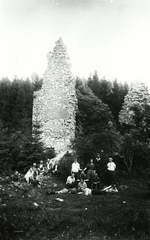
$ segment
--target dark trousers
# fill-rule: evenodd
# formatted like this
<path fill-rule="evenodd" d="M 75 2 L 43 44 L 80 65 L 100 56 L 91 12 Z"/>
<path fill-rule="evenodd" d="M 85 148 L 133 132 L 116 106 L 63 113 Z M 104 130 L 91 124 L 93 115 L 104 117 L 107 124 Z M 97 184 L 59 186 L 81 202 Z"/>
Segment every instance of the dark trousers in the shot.
<path fill-rule="evenodd" d="M 88 170 L 87 175 L 87 177 L 89 181 L 88 187 L 92 189 L 93 189 L 93 181 L 95 173 L 95 170 Z"/>
<path fill-rule="evenodd" d="M 76 186 L 76 184 L 74 183 L 70 184 L 66 184 L 66 188 L 69 188 L 67 189 L 71 188 L 75 188 Z"/>
<path fill-rule="evenodd" d="M 108 169 L 107 173 L 108 179 L 108 183 L 111 184 L 115 184 L 115 172 L 113 171 L 109 171 Z"/>
<path fill-rule="evenodd" d="M 93 189 L 99 189 L 100 185 L 99 182 L 93 182 Z"/>
<path fill-rule="evenodd" d="M 77 187 L 78 184 L 77 179 L 79 179 L 79 172 L 71 172 L 74 173 L 75 179 L 75 186 Z"/>

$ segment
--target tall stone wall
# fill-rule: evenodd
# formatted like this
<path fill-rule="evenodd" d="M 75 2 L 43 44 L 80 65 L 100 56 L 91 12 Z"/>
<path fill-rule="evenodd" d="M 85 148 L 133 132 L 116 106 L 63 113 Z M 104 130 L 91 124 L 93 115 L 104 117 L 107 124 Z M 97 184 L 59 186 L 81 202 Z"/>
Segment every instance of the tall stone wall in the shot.
<path fill-rule="evenodd" d="M 119 120 L 120 124 L 134 125 L 135 124 L 134 119 L 134 111 L 130 108 L 136 105 L 140 106 L 141 108 L 146 104 L 150 105 L 150 94 L 148 88 L 145 83 L 144 83 L 140 81 L 133 81 L 131 84 L 127 94 L 124 99 L 124 103 L 123 104 L 122 109 L 119 114 Z"/>
<path fill-rule="evenodd" d="M 41 133 L 42 140 L 45 144 L 46 147 L 53 147 L 57 153 L 69 150 L 71 142 L 75 135 L 75 117 L 77 105 L 77 101 L 75 89 L 75 81 L 73 78 L 71 71 L 71 67 L 69 57 L 67 53 L 67 50 L 61 38 L 57 42 L 52 52 L 49 52 L 47 56 L 48 60 L 48 64 L 44 76 L 44 81 L 41 89 L 37 93 L 36 91 L 34 96 L 33 111 L 33 121 L 38 120 L 41 124 L 42 135 Z"/>

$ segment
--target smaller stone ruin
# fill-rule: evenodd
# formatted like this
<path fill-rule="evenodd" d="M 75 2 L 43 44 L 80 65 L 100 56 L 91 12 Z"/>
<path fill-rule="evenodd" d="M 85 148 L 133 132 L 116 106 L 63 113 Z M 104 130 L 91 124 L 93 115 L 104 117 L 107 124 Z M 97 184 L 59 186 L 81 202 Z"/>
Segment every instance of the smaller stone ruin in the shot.
<path fill-rule="evenodd" d="M 34 94 L 33 113 L 33 121 L 38 121 L 41 125 L 41 137 L 46 147 L 54 148 L 56 153 L 58 153 L 70 150 L 71 146 L 71 142 L 74 138 L 75 134 L 75 118 L 77 105 L 77 101 L 75 89 L 75 81 L 72 75 L 71 70 L 71 66 L 67 50 L 61 38 L 57 42 L 52 52 L 49 52 L 47 56 L 48 60 L 47 70 L 45 71 L 43 84 L 41 89 Z"/>

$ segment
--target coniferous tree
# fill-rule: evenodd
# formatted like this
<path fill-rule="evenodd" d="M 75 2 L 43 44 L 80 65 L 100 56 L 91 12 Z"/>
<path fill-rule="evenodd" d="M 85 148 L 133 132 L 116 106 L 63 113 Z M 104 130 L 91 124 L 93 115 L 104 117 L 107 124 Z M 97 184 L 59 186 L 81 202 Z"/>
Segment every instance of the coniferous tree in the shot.
<path fill-rule="evenodd" d="M 109 81 L 104 78 L 100 80 L 96 71 L 95 74 L 93 76 L 89 77 L 87 83 L 88 85 L 96 96 L 104 103 L 108 105 L 114 117 L 114 119 L 117 125 L 118 125 L 118 123 L 119 113 L 122 108 L 122 105 L 124 101 L 124 98 L 128 91 L 128 86 L 126 82 L 123 86 L 120 82 L 119 84 L 116 79 L 112 82 Z"/>
<path fill-rule="evenodd" d="M 32 115 L 33 95 L 33 86 L 30 80 L 28 79 L 24 80 L 15 78 L 12 82 L 8 79 L 7 78 L 3 78 L 0 82 L 0 105 L 1 109 L 0 114 L 0 121 L 3 126 L 3 128 L 8 128 L 9 133 L 14 132 L 19 130 L 24 131 L 28 129 L 29 127 L 31 131 L 32 121 Z"/>
<path fill-rule="evenodd" d="M 118 126 L 119 114 L 119 113 L 122 108 L 123 102 L 124 102 L 124 98 L 128 92 L 128 87 L 127 83 L 122 84 L 117 82 L 117 80 L 114 80 L 112 83 L 112 88 L 111 93 L 109 97 L 108 102 L 107 102 L 113 115 L 115 120 Z"/>
<path fill-rule="evenodd" d="M 42 160 L 45 160 L 46 158 L 46 149 L 43 142 L 41 140 L 41 126 L 39 122 L 37 121 L 33 123 L 32 134 L 27 136 L 25 135 L 22 136 L 21 141 L 21 148 L 18 157 L 18 167 L 21 169 L 27 170 L 33 163 L 39 163 L 41 159 Z"/>
<path fill-rule="evenodd" d="M 107 104 L 109 103 L 109 98 L 111 94 L 112 88 L 112 83 L 104 78 L 100 80 L 96 71 L 93 76 L 89 78 L 88 79 L 87 83 L 88 85 L 96 96 L 104 103 Z"/>
<path fill-rule="evenodd" d="M 2 124 L 3 128 L 5 128 L 9 127 L 9 125 L 12 119 L 11 116 L 11 91 L 12 93 L 11 85 L 11 81 L 7 78 L 2 78 L 0 82 L 0 109 L 1 109 L 0 114 L 0 118 L 1 126 Z"/>
<path fill-rule="evenodd" d="M 116 131 L 113 122 L 113 117 L 107 105 L 105 104 L 99 99 L 95 96 L 88 86 L 81 84 L 79 84 L 77 89 L 78 107 L 77 115 L 76 120 L 76 130 L 75 147 L 78 153 L 86 159 L 90 159 L 88 158 L 97 152 L 102 150 L 108 155 L 116 152 L 120 143 L 120 136 Z"/>
<path fill-rule="evenodd" d="M 1 129 L 0 134 L 0 174 L 6 174 L 11 172 L 12 168 L 12 160 L 10 150 L 10 138 L 8 136 L 7 130 L 5 130 Z"/>
<path fill-rule="evenodd" d="M 0 153 L 0 165 L 3 172 L 7 172 L 14 169 L 23 170 L 23 167 L 29 167 L 34 160 L 36 162 L 40 160 L 40 157 L 44 156 L 44 148 L 38 137 L 38 130 L 34 130 L 39 128 L 37 123 L 35 128 L 32 129 L 32 118 L 33 96 L 33 92 L 34 86 L 29 79 L 24 80 L 16 78 L 12 82 L 7 78 L 1 79 L 0 84 L 0 105 L 1 109 L 0 116 L 0 129 L 1 127 L 0 144 L 1 148 Z M 33 131 L 36 131 L 33 135 Z"/>

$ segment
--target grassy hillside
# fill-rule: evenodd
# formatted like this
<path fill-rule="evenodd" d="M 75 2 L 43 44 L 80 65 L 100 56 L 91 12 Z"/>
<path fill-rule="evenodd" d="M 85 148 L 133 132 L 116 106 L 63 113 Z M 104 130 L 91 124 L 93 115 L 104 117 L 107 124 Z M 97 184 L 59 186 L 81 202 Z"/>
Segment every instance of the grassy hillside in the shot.
<path fill-rule="evenodd" d="M 63 188 L 63 184 L 60 180 L 50 177 L 45 180 L 45 184 L 43 187 L 36 190 L 31 186 L 26 187 L 26 190 L 22 190 L 15 186 L 8 180 L 1 180 L 0 195 L 0 240 L 47 240 L 51 239 L 56 240 L 69 240 L 73 239 L 96 240 L 133 240 L 137 239 L 146 240 L 150 239 L 150 198 L 146 197 L 146 194 L 148 190 L 145 178 L 128 178 L 126 175 L 126 178 L 122 179 L 118 187 L 119 193 L 108 193 L 98 196 L 87 196 L 65 193 L 67 194 L 58 194 L 48 195 L 46 194 L 47 190 L 59 190 Z M 127 185 L 129 189 L 120 189 L 120 185 Z M 56 199 L 58 198 L 64 199 L 62 202 Z"/>

